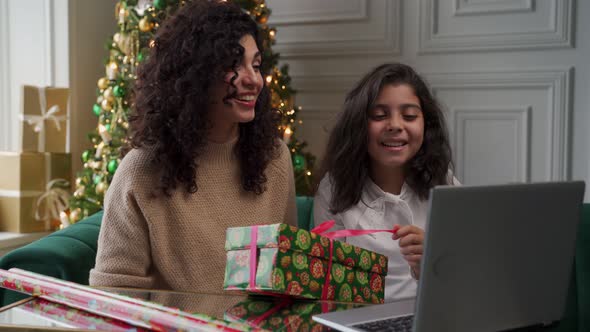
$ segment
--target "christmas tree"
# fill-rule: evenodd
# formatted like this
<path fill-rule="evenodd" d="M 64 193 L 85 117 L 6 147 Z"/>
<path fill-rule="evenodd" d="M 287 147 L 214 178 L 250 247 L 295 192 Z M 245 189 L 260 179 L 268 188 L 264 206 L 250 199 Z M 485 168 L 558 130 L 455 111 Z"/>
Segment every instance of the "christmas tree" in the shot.
<path fill-rule="evenodd" d="M 97 83 L 97 99 L 92 109 L 98 120 L 97 128 L 88 135 L 93 147 L 82 152 L 83 169 L 76 177 L 76 188 L 70 204 L 70 221 L 75 222 L 102 209 L 104 195 L 120 162 L 119 150 L 126 142 L 128 127 L 128 117 L 131 105 L 130 95 L 136 76 L 137 67 L 148 55 L 156 31 L 163 20 L 188 1 L 206 1 L 204 0 L 121 0 L 116 4 L 115 13 L 119 29 L 107 43 L 108 57 L 105 62 L 105 77 L 100 78 Z M 259 25 L 265 44 L 265 52 L 263 56 L 264 72 L 269 73 L 265 80 L 272 93 L 272 106 L 281 113 L 281 121 L 279 127 L 285 141 L 291 150 L 297 195 L 310 195 L 312 191 L 312 173 L 315 157 L 306 150 L 307 143 L 296 138 L 297 127 L 303 123 L 296 117 L 301 108 L 294 105 L 294 96 L 295 92 L 292 88 L 287 65 L 278 68 L 279 54 L 273 53 L 271 48 L 275 41 L 276 30 L 267 25 L 268 18 L 272 11 L 266 7 L 264 0 L 234 0 L 253 17 Z"/>

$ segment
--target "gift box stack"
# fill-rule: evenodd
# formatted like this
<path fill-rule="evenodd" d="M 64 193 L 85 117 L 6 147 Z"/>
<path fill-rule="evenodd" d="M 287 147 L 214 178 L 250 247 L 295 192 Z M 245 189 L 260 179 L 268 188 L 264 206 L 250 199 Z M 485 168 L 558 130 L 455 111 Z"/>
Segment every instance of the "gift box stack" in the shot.
<path fill-rule="evenodd" d="M 384 278 L 387 272 L 387 257 L 365 249 L 358 247 L 285 224 L 274 224 L 248 227 L 227 228 L 225 249 L 227 253 L 224 290 L 239 290 L 254 293 L 273 295 L 284 295 L 301 298 L 332 300 L 344 302 L 373 303 L 384 303 Z"/>
<path fill-rule="evenodd" d="M 236 304 L 225 311 L 224 319 L 228 321 L 243 323 L 248 325 L 254 328 L 258 328 L 270 331 L 322 331 L 326 329 L 319 324 L 311 319 L 313 315 L 329 312 L 345 310 L 351 309 L 359 306 L 359 304 L 349 303 L 323 302 L 295 301 L 284 299 L 275 300 L 251 298 Z"/>
<path fill-rule="evenodd" d="M 69 151 L 69 131 L 68 108 L 69 90 L 65 88 L 23 86 L 22 92 L 21 135 L 20 150 L 16 152 L 0 152 L 0 231 L 16 232 L 23 233 L 55 230 L 61 224 L 60 213 L 66 209 L 69 196 L 69 183 L 71 176 L 71 157 Z"/>

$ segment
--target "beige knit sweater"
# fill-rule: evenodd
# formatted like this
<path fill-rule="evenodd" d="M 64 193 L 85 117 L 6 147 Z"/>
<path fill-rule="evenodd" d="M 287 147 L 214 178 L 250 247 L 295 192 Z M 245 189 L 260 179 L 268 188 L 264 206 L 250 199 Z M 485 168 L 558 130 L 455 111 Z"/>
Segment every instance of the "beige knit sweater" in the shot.
<path fill-rule="evenodd" d="M 265 172 L 267 177 L 266 190 L 261 196 L 244 191 L 241 185 L 238 159 L 233 152 L 235 141 L 223 144 L 209 143 L 199 158 L 197 173 L 198 192 L 189 195 L 183 190 L 176 190 L 169 199 L 161 196 L 154 198 L 150 195 L 160 179 L 150 166 L 151 154 L 144 149 L 135 149 L 129 152 L 120 165 L 106 194 L 103 220 L 98 241 L 98 250 L 95 268 L 90 271 L 90 284 L 94 286 L 110 286 L 193 291 L 222 292 L 226 259 L 225 246 L 225 231 L 228 227 L 247 226 L 257 224 L 286 223 L 296 225 L 295 189 L 290 154 L 286 145 L 281 143 L 279 156 L 269 164 Z"/>

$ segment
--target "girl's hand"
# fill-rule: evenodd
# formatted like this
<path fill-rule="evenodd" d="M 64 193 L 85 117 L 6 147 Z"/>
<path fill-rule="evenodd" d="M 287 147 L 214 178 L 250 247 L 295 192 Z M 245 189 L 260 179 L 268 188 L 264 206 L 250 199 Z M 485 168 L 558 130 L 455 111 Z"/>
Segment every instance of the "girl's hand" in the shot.
<path fill-rule="evenodd" d="M 400 227 L 396 225 L 397 230 L 392 237 L 393 240 L 399 240 L 399 245 L 403 256 L 410 266 L 412 272 L 416 279 L 419 279 L 420 275 L 420 264 L 423 252 L 424 236 L 424 231 L 419 227 L 411 225 Z"/>

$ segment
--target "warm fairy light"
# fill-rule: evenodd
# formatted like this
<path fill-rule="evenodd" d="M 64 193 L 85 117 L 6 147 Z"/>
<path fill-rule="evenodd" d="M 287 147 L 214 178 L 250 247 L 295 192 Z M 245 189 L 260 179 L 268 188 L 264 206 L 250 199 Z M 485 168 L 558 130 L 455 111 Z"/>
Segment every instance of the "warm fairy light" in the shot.
<path fill-rule="evenodd" d="M 283 141 L 286 143 L 284 144 L 288 144 L 293 133 L 293 132 L 289 126 L 287 126 L 284 132 L 283 137 Z"/>
<path fill-rule="evenodd" d="M 282 85 L 282 89 L 285 89 L 285 87 L 286 86 Z"/>
<path fill-rule="evenodd" d="M 305 174 L 309 175 L 307 176 L 311 176 L 312 173 L 309 171 Z"/>
<path fill-rule="evenodd" d="M 272 76 L 270 75 L 269 74 L 266 78 L 266 82 L 270 84 L 272 81 Z"/>
<path fill-rule="evenodd" d="M 155 39 L 154 41 L 153 39 L 149 41 L 148 45 L 151 49 L 152 48 L 155 46 Z"/>

